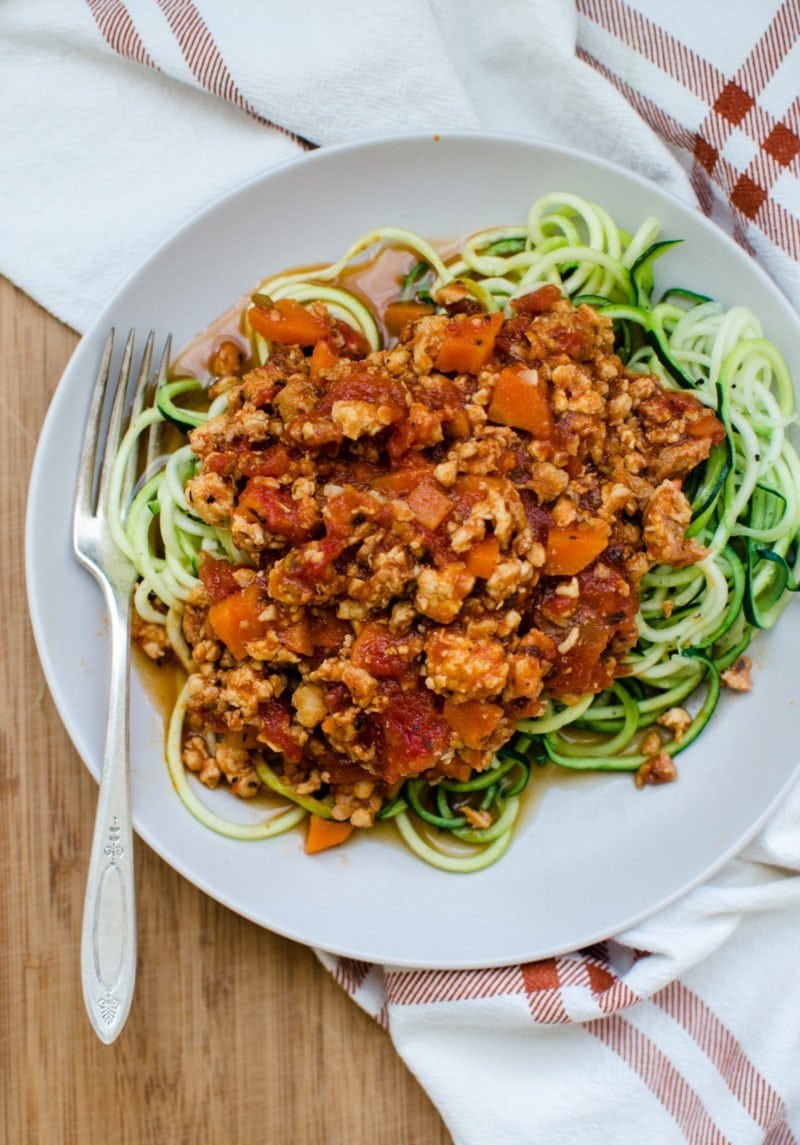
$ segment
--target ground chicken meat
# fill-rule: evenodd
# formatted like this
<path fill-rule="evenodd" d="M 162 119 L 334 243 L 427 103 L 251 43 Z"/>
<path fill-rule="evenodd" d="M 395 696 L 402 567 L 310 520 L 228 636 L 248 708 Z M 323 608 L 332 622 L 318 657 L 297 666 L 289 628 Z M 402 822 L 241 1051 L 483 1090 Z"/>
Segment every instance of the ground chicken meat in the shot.
<path fill-rule="evenodd" d="M 466 699 L 487 699 L 501 693 L 508 677 L 509 666 L 503 645 L 497 640 L 473 640 L 452 631 L 437 629 L 426 641 L 425 647 L 427 687 L 441 694 L 451 693 Z"/>
<path fill-rule="evenodd" d="M 292 702 L 297 712 L 297 718 L 304 727 L 310 729 L 321 723 L 327 713 L 324 701 L 324 693 L 322 687 L 308 683 L 304 683 L 297 687 L 292 696 Z"/>
<path fill-rule="evenodd" d="M 346 438 L 355 439 L 364 436 L 372 436 L 382 431 L 394 420 L 393 411 L 389 407 L 358 400 L 341 400 L 333 403 L 331 411 L 331 420 Z"/>
<path fill-rule="evenodd" d="M 421 571 L 417 579 L 417 589 L 415 604 L 419 612 L 443 625 L 453 621 L 460 611 L 462 602 L 474 586 L 475 578 L 459 563 L 453 562 L 441 570 L 427 568 Z"/>
<path fill-rule="evenodd" d="M 447 311 L 405 322 L 398 344 L 373 353 L 358 333 L 314 304 L 308 310 L 326 336 L 319 348 L 275 344 L 268 363 L 247 371 L 237 342 L 218 344 L 213 356 L 229 408 L 189 434 L 198 469 L 184 487 L 190 511 L 203 522 L 230 529 L 238 561 L 202 556 L 200 579 L 183 612 L 183 633 L 198 669 L 189 677 L 184 763 L 211 787 L 222 780 L 244 798 L 259 791 L 258 764 L 265 760 L 299 793 L 327 800 L 333 819 L 366 828 L 406 776 L 468 778 L 472 770 L 486 767 L 522 716 L 536 713 L 551 696 L 571 702 L 580 694 L 607 688 L 636 639 L 637 583 L 653 562 L 685 565 L 703 557 L 702 547 L 684 537 L 691 513 L 680 483 L 724 433 L 717 419 L 690 394 L 668 392 L 654 379 L 629 372 L 613 352 L 613 324 L 586 306 L 576 308 L 550 285 L 513 300 L 510 319 L 486 315 L 462 284 L 442 289 L 437 303 Z M 663 782 L 675 775 L 657 732 L 636 782 Z M 151 655 L 161 656 L 163 641 L 159 626 L 140 625 L 135 636 Z M 686 714 L 674 708 L 658 721 L 681 742 Z M 729 687 L 747 687 L 747 671 L 739 664 L 723 675 Z M 471 826 L 487 827 L 487 815 L 469 807 Z M 535 389 L 537 413 L 527 408 Z"/>
<path fill-rule="evenodd" d="M 190 770 L 198 774 L 198 777 L 204 785 L 210 788 L 215 788 L 218 784 L 222 774 L 214 756 L 210 755 L 204 738 L 196 734 L 190 734 L 186 740 L 183 747 L 182 757 L 184 765 Z"/>
<path fill-rule="evenodd" d="M 134 609 L 131 618 L 131 635 L 134 642 L 138 645 L 148 658 L 157 662 L 163 661 L 170 654 L 170 644 L 165 625 L 143 620 Z"/>
<path fill-rule="evenodd" d="M 722 683 L 731 690 L 742 692 L 750 691 L 752 687 L 751 674 L 752 661 L 750 657 L 740 656 L 731 667 L 721 673 Z"/>
<path fill-rule="evenodd" d="M 675 781 L 677 777 L 677 770 L 673 760 L 666 752 L 662 751 L 648 758 L 636 771 L 634 779 L 636 786 L 640 789 L 646 785 L 659 785 Z"/>
<path fill-rule="evenodd" d="M 691 508 L 677 481 L 665 480 L 655 489 L 646 504 L 643 515 L 643 535 L 648 556 L 654 563 L 664 563 L 679 567 L 696 562 L 707 555 L 707 551 L 693 539 L 686 539 L 685 532 L 691 520 Z"/>
<path fill-rule="evenodd" d="M 223 525 L 230 519 L 234 505 L 234 488 L 218 473 L 204 473 L 187 481 L 184 492 L 187 502 L 193 513 L 203 521 L 212 525 Z"/>
<path fill-rule="evenodd" d="M 658 717 L 657 723 L 672 732 L 676 743 L 680 744 L 682 741 L 686 732 L 691 724 L 691 716 L 685 709 L 678 707 L 672 707 Z"/>

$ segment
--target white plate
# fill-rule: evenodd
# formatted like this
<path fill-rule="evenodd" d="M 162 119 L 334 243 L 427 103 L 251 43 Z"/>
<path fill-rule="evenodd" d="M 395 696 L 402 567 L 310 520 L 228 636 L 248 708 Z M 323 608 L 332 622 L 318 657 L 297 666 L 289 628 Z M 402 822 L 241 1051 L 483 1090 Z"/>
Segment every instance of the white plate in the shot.
<path fill-rule="evenodd" d="M 800 610 L 795 606 L 756 648 L 753 694 L 724 696 L 710 728 L 679 760 L 679 782 L 638 792 L 629 776 L 576 776 L 541 784 L 534 772 L 528 804 L 509 852 L 493 869 L 467 876 L 435 872 L 383 835 L 365 833 L 347 847 L 311 858 L 304 855 L 300 831 L 260 843 L 233 842 L 203 829 L 177 801 L 163 764 L 163 723 L 136 679 L 133 686 L 132 779 L 135 829 L 166 861 L 218 901 L 271 930 L 330 951 L 395 965 L 464 968 L 523 961 L 579 947 L 625 928 L 704 880 L 750 839 L 788 788 L 797 770 L 797 651 Z M 523 221 L 531 202 L 552 189 L 581 193 L 606 206 L 620 225 L 631 230 L 650 213 L 661 219 L 664 235 L 687 241 L 657 266 L 670 281 L 755 310 L 800 377 L 800 324 L 781 294 L 745 254 L 698 214 L 638 177 L 586 156 L 516 138 L 465 134 L 398 138 L 317 152 L 270 172 L 223 198 L 189 223 L 136 270 L 79 344 L 56 393 L 42 433 L 31 482 L 27 537 L 27 570 L 30 607 L 39 652 L 56 705 L 79 753 L 98 777 L 106 700 L 108 648 L 100 591 L 70 555 L 71 497 L 88 395 L 108 328 L 172 331 L 179 348 L 260 279 L 283 268 L 335 259 L 360 232 L 379 225 L 399 225 L 445 240 L 491 225 Z"/>

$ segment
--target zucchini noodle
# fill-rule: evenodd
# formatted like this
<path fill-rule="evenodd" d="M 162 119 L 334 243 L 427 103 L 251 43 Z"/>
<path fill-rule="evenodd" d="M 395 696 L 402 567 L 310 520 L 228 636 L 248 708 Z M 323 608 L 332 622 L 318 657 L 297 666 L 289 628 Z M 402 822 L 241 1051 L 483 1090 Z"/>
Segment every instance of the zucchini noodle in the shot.
<path fill-rule="evenodd" d="M 632 236 L 619 228 L 605 209 L 575 195 L 553 192 L 532 205 L 526 224 L 491 227 L 469 237 L 448 261 L 420 236 L 397 227 L 369 230 L 330 266 L 266 278 L 257 291 L 269 300 L 317 301 L 358 331 L 374 351 L 382 344 L 378 323 L 364 302 L 339 284 L 343 274 L 378 247 L 396 247 L 418 260 L 407 276 L 399 299 L 435 303 L 436 292 L 457 279 L 490 311 L 505 311 L 512 301 L 538 285 L 554 283 L 577 305 L 588 303 L 614 323 L 615 349 L 629 370 L 655 375 L 666 389 L 688 389 L 722 421 L 727 436 L 684 482 L 693 517 L 686 534 L 708 549 L 705 558 L 685 568 L 654 567 L 641 579 L 637 643 L 621 663 L 622 673 L 606 691 L 573 702 L 545 701 L 541 716 L 520 721 L 514 738 L 499 751 L 489 768 L 467 781 L 409 779 L 378 814 L 419 858 L 445 871 L 468 872 L 488 866 L 507 850 L 532 767 L 548 763 L 578 771 L 637 771 L 649 756 L 642 749 L 643 734 L 676 705 L 690 704 L 694 714 L 682 733 L 662 746 L 668 755 L 677 755 L 693 742 L 710 720 L 720 696 L 721 675 L 745 652 L 754 630 L 772 627 L 799 584 L 800 460 L 788 434 L 797 421 L 792 380 L 778 349 L 764 338 L 757 316 L 740 306 L 729 307 L 678 286 L 654 297 L 652 265 L 675 245 L 659 239 L 658 220 L 647 218 Z M 162 380 L 151 404 L 137 413 L 121 444 L 112 476 L 112 535 L 140 573 L 133 604 L 144 621 L 166 626 L 170 643 L 187 673 L 194 665 L 181 629 L 182 608 L 197 585 L 200 555 L 243 563 L 227 529 L 194 517 L 183 490 L 198 465 L 188 443 L 164 454 L 159 433 L 169 421 L 184 433 L 225 409 L 224 394 L 208 404 L 201 378 Z M 167 740 L 167 766 L 177 793 L 189 811 L 210 829 L 238 839 L 264 839 L 287 830 L 310 814 L 331 818 L 331 802 L 296 792 L 264 758 L 255 765 L 260 782 L 281 805 L 260 824 L 246 825 L 222 818 L 205 807 L 187 776 L 180 754 L 188 693 L 185 686 L 172 713 Z M 129 506 L 118 503 L 125 469 L 146 445 L 149 462 Z M 271 345 L 250 326 L 245 309 L 241 322 L 256 364 L 268 360 Z"/>

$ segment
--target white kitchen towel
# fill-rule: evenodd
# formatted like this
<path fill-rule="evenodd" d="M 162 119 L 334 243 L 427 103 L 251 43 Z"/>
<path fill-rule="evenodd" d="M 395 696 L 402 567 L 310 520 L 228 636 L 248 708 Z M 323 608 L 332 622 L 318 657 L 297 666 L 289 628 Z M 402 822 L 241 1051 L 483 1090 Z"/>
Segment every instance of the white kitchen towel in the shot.
<path fill-rule="evenodd" d="M 800 1128 L 800 975 L 797 952 L 800 935 L 800 787 L 796 787 L 764 832 L 713 880 L 630 931 L 581 951 L 507 968 L 463 971 L 411 971 L 318 955 L 342 987 L 389 1031 L 400 1054 L 426 1087 L 459 1145 L 659 1145 L 663 1143 L 796 1145 Z M 643 864 L 669 861 L 669 855 L 643 855 Z"/>
<path fill-rule="evenodd" d="M 133 267 L 191 213 L 258 172 L 309 147 L 408 130 L 489 129 L 526 134 L 591 150 L 639 172 L 686 199 L 693 199 L 752 250 L 795 303 L 800 304 L 800 193 L 797 174 L 800 143 L 798 3 L 761 2 L 736 13 L 735 28 L 723 4 L 674 0 L 667 6 L 646 0 L 634 7 L 619 0 L 515 0 L 409 0 L 405 3 L 310 0 L 290 6 L 265 0 L 6 0 L 0 9 L 0 269 L 57 315 L 80 331 Z"/>
<path fill-rule="evenodd" d="M 597 152 L 649 177 L 709 214 L 761 262 L 796 306 L 800 306 L 800 10 L 799 0 L 766 0 L 753 4 L 603 0 L 408 0 L 404 3 L 310 0 L 298 5 L 253 0 L 4 0 L 0 19 L 0 270 L 59 317 L 81 331 L 130 270 L 186 217 L 238 183 L 310 147 L 409 130 L 490 129 L 524 134 Z M 711 882 L 630 932 L 584 951 L 500 971 L 404 972 L 321 956 L 343 986 L 387 1027 L 399 1051 L 426 1087 L 460 1145 L 623 1142 L 793 1142 L 800 1129 L 800 789 L 753 844 Z"/>

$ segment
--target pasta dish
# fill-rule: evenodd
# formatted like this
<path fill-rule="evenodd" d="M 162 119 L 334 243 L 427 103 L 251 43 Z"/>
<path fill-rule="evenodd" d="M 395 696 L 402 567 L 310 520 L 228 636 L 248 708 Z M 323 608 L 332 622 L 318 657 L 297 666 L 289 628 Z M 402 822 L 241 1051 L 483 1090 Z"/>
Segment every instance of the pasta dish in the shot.
<path fill-rule="evenodd" d="M 239 838 L 266 838 L 307 820 L 306 851 L 322 851 L 381 821 L 391 821 L 414 853 L 444 870 L 474 871 L 495 861 L 509 845 L 523 790 L 537 765 L 632 772 L 638 787 L 676 779 L 675 757 L 697 738 L 717 707 L 722 687 L 750 689 L 749 643 L 754 630 L 772 626 L 796 585 L 800 464 L 787 432 L 795 417 L 792 383 L 778 350 L 763 338 L 756 317 L 676 286 L 654 298 L 653 263 L 671 249 L 650 218 L 631 237 L 600 207 L 564 193 L 534 203 L 526 224 L 483 230 L 446 258 L 421 236 L 391 227 L 367 233 L 333 264 L 265 279 L 236 313 L 234 326 L 203 341 L 205 370 L 187 371 L 180 357 L 127 434 L 116 463 L 120 475 L 147 434 L 150 458 L 130 505 L 119 505 L 114 537 L 138 568 L 133 639 L 154 661 L 178 660 L 187 675 L 169 722 L 166 757 L 176 789 L 189 810 L 213 829 Z M 247 825 L 219 816 L 202 801 L 198 782 L 248 799 L 270 797 L 262 822 Z M 359 283 L 367 252 L 393 252 L 391 291 L 377 303 Z"/>

